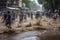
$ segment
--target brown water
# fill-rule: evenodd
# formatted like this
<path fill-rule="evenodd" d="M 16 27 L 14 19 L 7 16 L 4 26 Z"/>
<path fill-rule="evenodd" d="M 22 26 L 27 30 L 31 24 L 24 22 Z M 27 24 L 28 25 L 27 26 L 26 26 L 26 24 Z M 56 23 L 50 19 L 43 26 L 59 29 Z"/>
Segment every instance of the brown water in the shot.
<path fill-rule="evenodd" d="M 16 35 L 14 34 L 10 34 L 6 33 L 4 34 L 0 34 L 0 40 L 13 40 L 12 37 Z"/>
<path fill-rule="evenodd" d="M 35 38 L 40 38 L 37 40 L 60 40 L 60 33 L 59 32 L 53 33 L 55 32 L 47 32 L 43 34 L 39 37 L 38 36 L 37 37 L 38 33 L 34 31 L 29 31 L 31 32 L 26 32 L 21 34 L 9 33 L 0 34 L 0 40 L 22 40 L 20 39 L 24 40 L 27 40 L 28 37 L 28 40 L 35 40 Z M 40 32 L 39 31 L 39 33 L 40 33 Z"/>
<path fill-rule="evenodd" d="M 0 34 L 0 40 L 23 40 L 23 38 L 24 38 L 33 39 L 37 37 L 38 36 L 34 36 L 37 35 L 37 32 L 33 31 L 31 32 L 26 32 L 21 34 L 9 33 Z M 31 33 L 32 33 L 32 34 L 31 35 Z M 29 37 L 30 38 L 28 38 L 28 37 Z M 24 39 L 24 40 L 25 40 L 26 39 Z"/>

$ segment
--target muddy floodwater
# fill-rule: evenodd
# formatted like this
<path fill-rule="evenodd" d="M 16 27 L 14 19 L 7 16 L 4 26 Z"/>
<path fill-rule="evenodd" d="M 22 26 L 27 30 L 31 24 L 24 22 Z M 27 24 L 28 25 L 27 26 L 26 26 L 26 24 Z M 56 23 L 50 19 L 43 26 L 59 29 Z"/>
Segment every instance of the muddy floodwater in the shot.
<path fill-rule="evenodd" d="M 35 40 L 38 38 L 39 39 L 36 35 L 38 35 L 37 32 L 34 31 L 30 32 L 32 31 L 28 32 L 25 32 L 21 34 L 20 32 L 20 34 L 12 33 L 8 33 L 0 34 L 0 40 Z M 28 38 L 29 39 L 27 39 L 27 38 Z"/>
<path fill-rule="evenodd" d="M 60 40 L 60 33 L 58 32 L 55 33 L 50 31 L 50 32 L 45 31 L 41 32 L 35 31 L 28 31 L 30 32 L 26 32 L 18 34 L 12 33 L 8 33 L 0 34 L 0 40 Z"/>
<path fill-rule="evenodd" d="M 14 34 L 10 34 L 6 33 L 4 34 L 0 34 L 0 40 L 13 40 L 12 37 L 16 35 Z"/>

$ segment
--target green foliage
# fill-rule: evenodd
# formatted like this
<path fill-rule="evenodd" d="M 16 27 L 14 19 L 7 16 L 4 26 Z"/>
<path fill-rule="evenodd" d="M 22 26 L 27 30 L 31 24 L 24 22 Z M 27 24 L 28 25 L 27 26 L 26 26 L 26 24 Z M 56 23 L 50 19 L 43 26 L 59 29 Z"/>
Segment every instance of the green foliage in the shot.
<path fill-rule="evenodd" d="M 42 0 L 42 3 L 46 10 L 47 9 L 51 9 L 58 8 L 58 7 L 60 4 L 60 0 Z M 38 1 L 41 5 L 41 0 L 39 0 Z"/>
<path fill-rule="evenodd" d="M 30 8 L 30 2 L 32 1 L 28 0 L 21 0 L 23 1 L 21 2 L 26 4 L 26 7 Z"/>
<path fill-rule="evenodd" d="M 52 9 L 53 7 L 53 1 L 51 0 L 43 0 L 44 5 L 43 3 L 43 5 L 45 8 L 46 9 Z"/>
<path fill-rule="evenodd" d="M 21 0 L 23 1 L 21 2 L 26 4 L 26 7 L 30 8 L 28 9 L 33 9 L 37 7 L 37 5 L 34 1 L 26 0 Z"/>
<path fill-rule="evenodd" d="M 33 10 L 37 8 L 38 5 L 34 2 L 32 0 L 30 4 L 31 9 L 33 9 Z"/>

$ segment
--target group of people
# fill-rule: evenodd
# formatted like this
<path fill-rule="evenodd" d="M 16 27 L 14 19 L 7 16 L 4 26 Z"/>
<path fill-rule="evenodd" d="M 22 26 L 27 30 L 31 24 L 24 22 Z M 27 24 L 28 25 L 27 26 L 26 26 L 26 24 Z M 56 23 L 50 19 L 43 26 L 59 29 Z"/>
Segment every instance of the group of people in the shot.
<path fill-rule="evenodd" d="M 18 16 L 17 15 L 16 13 L 12 11 L 13 12 L 8 11 L 4 11 L 0 16 L 1 16 L 3 21 L 1 22 L 5 24 L 5 26 L 11 29 L 11 24 L 16 20 L 14 19 Z"/>
<path fill-rule="evenodd" d="M 50 10 L 49 10 L 45 12 L 44 13 L 45 16 L 51 18 L 56 19 L 60 17 L 60 11 L 56 9 L 54 11 Z"/>
<path fill-rule="evenodd" d="M 33 19 L 33 13 L 31 12 L 32 13 L 26 12 L 22 12 L 19 14 L 20 22 L 20 23 L 24 21 L 25 20 L 26 22 L 27 18 L 29 18 Z"/>
<path fill-rule="evenodd" d="M 22 20 L 27 20 L 27 16 L 29 19 L 29 16 L 32 20 L 34 17 L 32 16 L 35 16 L 35 19 L 40 18 L 42 18 L 43 14 L 44 15 L 50 18 L 50 17 L 54 19 L 57 19 L 55 18 L 60 17 L 59 12 L 57 10 L 53 10 L 55 11 L 53 12 L 50 11 L 46 13 L 44 12 L 45 13 L 38 12 L 34 13 L 30 12 L 32 13 L 26 12 L 13 12 L 15 11 L 9 12 L 11 11 L 3 12 L 2 14 L 3 18 L 2 16 L 3 20 L 3 21 L 8 28 L 11 28 L 11 24 L 14 22 L 17 17 L 18 15 L 19 17 L 19 21 L 20 19 L 19 23 L 22 23 L 24 21 Z M 0 14 L 0 16 L 1 16 L 1 15 Z"/>
<path fill-rule="evenodd" d="M 28 16 L 29 17 L 28 13 L 27 12 L 23 12 L 13 11 L 6 11 L 1 14 L 3 20 L 3 24 L 4 22 L 6 27 L 7 26 L 9 28 L 11 28 L 11 23 L 12 25 L 15 21 L 15 18 L 16 20 L 18 15 L 19 17 L 19 23 L 22 23 L 25 19 L 26 21 Z M 32 17 L 31 16 L 31 18 L 32 18 Z"/>

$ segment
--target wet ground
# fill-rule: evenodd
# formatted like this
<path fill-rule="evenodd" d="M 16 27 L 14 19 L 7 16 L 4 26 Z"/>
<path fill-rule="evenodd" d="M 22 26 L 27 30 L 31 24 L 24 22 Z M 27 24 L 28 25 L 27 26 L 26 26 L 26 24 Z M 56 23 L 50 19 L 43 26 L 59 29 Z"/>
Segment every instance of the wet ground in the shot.
<path fill-rule="evenodd" d="M 28 31 L 30 32 L 26 32 L 18 34 L 12 33 L 8 33 L 0 34 L 0 40 L 60 40 L 60 31 Z"/>
<path fill-rule="evenodd" d="M 37 35 L 38 35 L 37 32 L 38 31 L 29 31 L 31 32 L 26 32 L 21 34 L 9 33 L 0 34 L 0 40 L 35 40 L 38 38 L 39 39 Z M 29 39 L 27 39 L 27 38 L 28 38 Z"/>
<path fill-rule="evenodd" d="M 15 34 L 15 33 L 3 33 L 3 34 L 0 34 L 0 40 L 60 40 L 60 31 L 57 30 L 57 31 L 45 31 L 45 30 L 44 31 L 29 31 L 29 32 L 19 33 L 19 34 Z M 44 25 L 44 27 L 41 28 L 47 28 L 48 29 L 49 28 L 50 29 L 52 27 L 52 28 L 55 27 L 56 25 L 59 24 L 58 27 L 60 27 L 60 22 L 59 22 L 60 20 L 58 20 L 58 23 L 54 24 L 53 26 L 49 26 L 48 23 L 45 23 L 43 24 Z M 28 30 L 28 29 L 33 30 L 33 28 L 36 28 L 37 26 L 35 27 L 35 26 L 33 26 L 30 28 L 30 27 L 24 27 L 25 25 L 29 24 L 30 21 L 30 18 L 29 21 L 27 23 L 24 23 L 24 25 L 22 24 L 22 26 L 23 28 L 21 29 Z M 35 20 L 31 21 L 32 24 L 34 24 L 35 23 Z M 37 29 L 42 26 L 39 26 Z M 3 27 L 0 28 L 0 31 Z M 28 28 L 28 29 L 24 29 L 24 28 Z M 45 26 L 47 24 L 48 26 Z M 3 31 L 6 29 L 3 29 Z M 50 23 L 51 21 L 49 21 Z M 19 30 L 20 31 L 20 29 Z M 48 19 L 47 19 L 48 20 Z M 50 20 L 50 19 L 49 19 Z M 56 22 L 57 22 L 57 21 Z M 51 24 L 50 24 L 51 25 Z M 21 27 L 20 27 L 21 28 Z"/>

